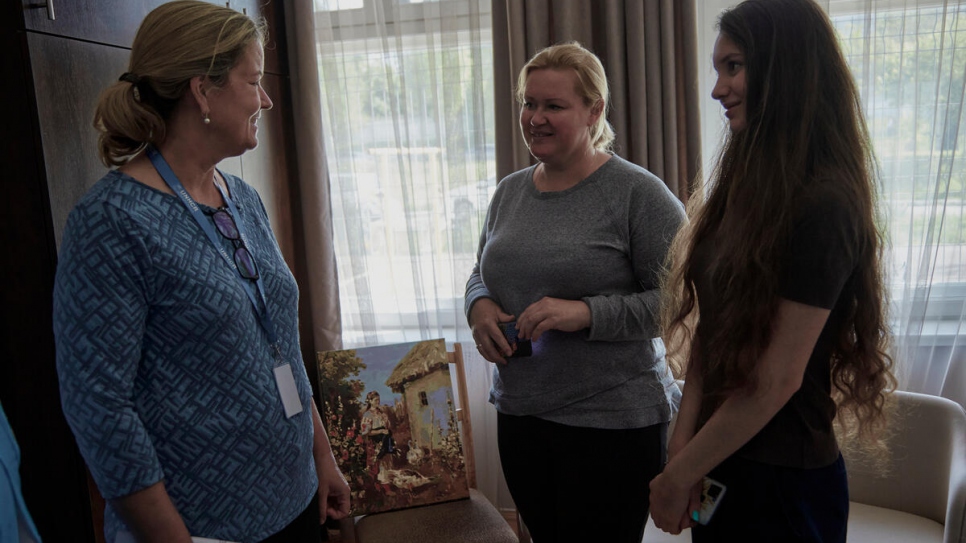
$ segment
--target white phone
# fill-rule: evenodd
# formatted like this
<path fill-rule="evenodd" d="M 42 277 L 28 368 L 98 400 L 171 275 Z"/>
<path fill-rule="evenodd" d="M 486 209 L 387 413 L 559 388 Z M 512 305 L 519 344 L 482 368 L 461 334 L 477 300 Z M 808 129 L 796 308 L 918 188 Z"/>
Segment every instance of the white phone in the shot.
<path fill-rule="evenodd" d="M 726 486 L 715 480 L 705 477 L 703 481 L 703 487 L 701 495 L 701 506 L 696 521 L 705 526 L 710 521 L 715 511 L 724 495 L 726 490 Z"/>

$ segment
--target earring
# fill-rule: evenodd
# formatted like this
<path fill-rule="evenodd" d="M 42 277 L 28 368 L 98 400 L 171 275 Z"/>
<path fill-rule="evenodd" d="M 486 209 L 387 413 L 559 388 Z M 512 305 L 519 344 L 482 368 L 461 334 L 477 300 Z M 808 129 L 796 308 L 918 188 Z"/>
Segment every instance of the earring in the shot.
<path fill-rule="evenodd" d="M 204 115 L 203 119 L 203 123 L 206 125 L 209 125 L 211 121 L 210 120 L 208 113 L 206 112 Z"/>

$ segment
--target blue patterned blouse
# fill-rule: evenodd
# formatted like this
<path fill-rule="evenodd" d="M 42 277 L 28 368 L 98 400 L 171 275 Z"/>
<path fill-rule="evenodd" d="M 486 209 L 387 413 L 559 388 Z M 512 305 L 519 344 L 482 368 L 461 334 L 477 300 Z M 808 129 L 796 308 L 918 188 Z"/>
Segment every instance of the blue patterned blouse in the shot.
<path fill-rule="evenodd" d="M 63 410 L 101 493 L 110 501 L 162 481 L 192 535 L 243 542 L 256 542 L 282 529 L 306 507 L 317 489 L 312 447 L 311 389 L 300 354 L 297 314 L 298 288 L 280 253 L 261 200 L 255 190 L 236 177 L 225 175 L 265 286 L 267 304 L 279 336 L 283 357 L 291 363 L 304 411 L 287 420 L 273 374 L 274 355 L 238 273 L 221 256 L 177 197 L 155 190 L 119 172 L 111 171 L 86 194 L 69 216 L 60 253 L 54 293 L 54 326 Z M 105 537 L 111 543 L 124 525 L 108 504 L 105 521 Z M 222 239 L 230 253 L 232 242 Z"/>

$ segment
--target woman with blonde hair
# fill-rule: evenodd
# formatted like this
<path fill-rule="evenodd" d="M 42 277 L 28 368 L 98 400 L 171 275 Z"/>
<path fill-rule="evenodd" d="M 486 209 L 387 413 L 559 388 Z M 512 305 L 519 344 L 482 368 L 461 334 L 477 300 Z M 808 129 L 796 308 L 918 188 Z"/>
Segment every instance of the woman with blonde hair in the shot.
<path fill-rule="evenodd" d="M 712 60 L 719 77 L 712 94 L 724 107 L 730 131 L 704 197 L 691 211 L 692 219 L 675 244 L 664 312 L 670 355 L 684 357 L 685 388 L 664 471 L 652 481 L 652 515 L 657 526 L 674 534 L 691 525 L 693 541 L 770 541 L 845 542 L 849 500 L 846 473 L 832 424 L 836 416 L 873 441 L 883 424 L 885 397 L 894 384 L 886 343 L 888 339 L 881 265 L 882 241 L 875 223 L 876 168 L 855 85 L 828 18 L 813 0 L 748 0 L 722 14 Z M 698 499 L 705 476 L 725 486 L 717 508 L 707 524 L 695 524 L 701 517 Z"/>
<path fill-rule="evenodd" d="M 480 354 L 495 365 L 490 400 L 497 409 L 500 458 L 508 486 L 516 506 L 536 542 L 577 541 L 640 542 L 648 515 L 648 482 L 662 467 L 671 408 L 667 390 L 676 390 L 667 370 L 656 317 L 659 306 L 659 278 L 668 247 L 684 217 L 683 207 L 658 177 L 610 152 L 614 134 L 606 120 L 608 89 L 603 67 L 595 55 L 576 43 L 551 46 L 537 53 L 520 72 L 517 93 L 521 105 L 520 128 L 537 165 L 513 173 L 500 182 L 490 204 L 480 242 L 477 263 L 467 284 L 465 310 Z M 530 356 L 515 356 L 525 353 L 521 340 L 531 343 Z"/>
<path fill-rule="evenodd" d="M 92 187 L 70 214 L 61 246 L 54 295 L 54 323 L 62 407 L 100 492 L 106 499 L 105 536 L 108 543 L 140 542 L 187 543 L 196 537 L 239 542 L 318 543 L 321 518 L 344 518 L 349 509 L 349 489 L 333 458 L 301 356 L 297 310 L 298 288 L 279 250 L 259 195 L 241 179 L 215 169 L 218 162 L 256 147 L 259 115 L 273 104 L 262 87 L 264 24 L 233 10 L 202 1 L 184 0 L 161 5 L 146 16 L 133 42 L 128 71 L 103 92 L 95 116 L 103 162 L 112 169 Z"/>

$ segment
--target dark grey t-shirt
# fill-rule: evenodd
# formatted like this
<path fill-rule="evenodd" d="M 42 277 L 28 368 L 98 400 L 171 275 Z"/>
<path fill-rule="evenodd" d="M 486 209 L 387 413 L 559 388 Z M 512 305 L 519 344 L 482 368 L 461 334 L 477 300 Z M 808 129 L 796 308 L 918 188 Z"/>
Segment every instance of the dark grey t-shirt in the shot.
<path fill-rule="evenodd" d="M 828 183 L 811 190 L 797 200 L 798 208 L 794 217 L 789 241 L 786 246 L 779 279 L 779 293 L 784 299 L 832 310 L 810 357 L 801 387 L 763 429 L 735 454 L 741 457 L 769 464 L 800 468 L 815 468 L 829 465 L 837 459 L 839 452 L 833 429 L 836 408 L 831 396 L 831 360 L 833 348 L 854 298 L 852 278 L 861 248 L 855 217 L 845 195 Z M 718 319 L 719 287 L 707 271 L 714 254 L 714 239 L 702 241 L 695 249 L 696 289 L 701 305 L 701 319 L 698 328 L 698 341 Z M 718 406 L 703 402 L 698 424 L 703 425 Z M 714 379 L 705 376 L 705 393 L 716 390 Z"/>
<path fill-rule="evenodd" d="M 519 315 L 531 304 L 546 296 L 570 300 L 582 300 L 591 308 L 591 328 L 573 333 L 549 330 L 533 346 L 533 356 L 509 359 L 508 365 L 496 365 L 490 399 L 500 412 L 515 415 L 532 415 L 569 425 L 605 428 L 636 428 L 670 420 L 669 392 L 676 389 L 664 361 L 664 347 L 658 330 L 659 280 L 667 249 L 684 219 L 683 206 L 659 178 L 636 165 L 615 156 L 587 178 L 567 191 L 539 192 L 532 183 L 533 167 L 518 171 L 501 181 L 491 203 L 479 245 L 478 261 L 466 286 L 466 314 L 480 297 L 491 298 L 510 314 Z"/>

